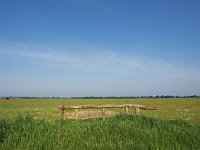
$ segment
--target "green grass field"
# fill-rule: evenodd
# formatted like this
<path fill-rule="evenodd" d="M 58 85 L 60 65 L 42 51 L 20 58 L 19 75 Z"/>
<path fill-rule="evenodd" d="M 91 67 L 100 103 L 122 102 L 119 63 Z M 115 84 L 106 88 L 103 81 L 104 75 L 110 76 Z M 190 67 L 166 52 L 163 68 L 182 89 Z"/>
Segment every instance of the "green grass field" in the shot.
<path fill-rule="evenodd" d="M 199 124 L 200 122 L 200 98 L 184 99 L 175 99 L 98 99 L 91 100 L 66 99 L 28 99 L 6 100 L 0 100 L 0 118 L 4 117 L 8 118 L 12 118 L 21 115 L 23 116 L 28 114 L 32 115 L 36 119 L 45 119 L 49 121 L 53 121 L 60 118 L 60 115 L 58 110 L 58 106 L 66 105 L 83 105 L 90 104 L 94 105 L 105 104 L 139 104 L 147 106 L 153 106 L 159 109 L 155 111 L 145 111 L 147 110 L 141 111 L 143 115 L 161 119 L 164 120 L 169 120 L 180 119 L 190 123 Z M 119 111 L 124 112 L 124 109 L 118 109 L 114 111 Z"/>
<path fill-rule="evenodd" d="M 101 99 L 89 100 L 67 99 L 50 99 L 4 100 L 0 100 L 0 149 L 39 149 L 83 149 L 154 149 L 200 149 L 200 100 L 199 98 L 194 99 Z M 129 104 L 139 104 L 147 106 L 154 106 L 159 109 L 155 111 L 149 111 L 143 110 L 141 115 L 130 114 L 130 115 L 121 114 L 111 118 L 103 119 L 70 120 L 61 121 L 58 106 L 67 105 L 78 105 L 91 104 L 95 105 L 102 104 Z M 124 109 L 115 109 L 112 111 L 124 112 Z"/>

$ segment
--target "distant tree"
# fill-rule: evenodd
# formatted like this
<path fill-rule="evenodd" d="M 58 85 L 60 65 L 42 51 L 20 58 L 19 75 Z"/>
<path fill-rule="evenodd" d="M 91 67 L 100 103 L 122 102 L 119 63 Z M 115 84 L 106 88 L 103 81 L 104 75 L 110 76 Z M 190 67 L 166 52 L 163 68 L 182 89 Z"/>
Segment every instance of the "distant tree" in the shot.
<path fill-rule="evenodd" d="M 160 96 L 158 95 L 156 95 L 156 98 L 160 98 Z"/>

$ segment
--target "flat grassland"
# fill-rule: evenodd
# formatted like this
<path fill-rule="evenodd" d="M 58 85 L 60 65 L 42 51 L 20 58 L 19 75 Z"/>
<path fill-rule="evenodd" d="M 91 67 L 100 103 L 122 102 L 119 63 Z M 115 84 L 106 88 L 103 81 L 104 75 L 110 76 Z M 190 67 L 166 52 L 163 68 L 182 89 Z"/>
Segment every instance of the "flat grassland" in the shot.
<path fill-rule="evenodd" d="M 200 99 L 196 98 L 188 99 L 183 99 L 178 99 L 95 99 L 91 100 L 67 99 L 30 99 L 0 100 L 0 149 L 4 150 L 13 149 L 47 150 L 68 149 L 72 150 L 77 149 L 93 149 L 97 150 L 108 149 L 131 149 L 184 149 L 200 149 L 200 103 Z M 142 115 L 129 114 L 131 115 L 124 115 L 124 109 L 110 109 L 120 113 L 119 115 L 105 119 L 100 118 L 81 120 L 70 120 L 68 119 L 64 121 L 60 120 L 60 114 L 58 110 L 58 106 L 67 105 L 85 105 L 88 104 L 98 105 L 107 104 L 139 104 L 147 106 L 153 106 L 159 109 L 155 111 L 142 110 Z M 128 110 L 131 114 L 131 109 Z"/>
<path fill-rule="evenodd" d="M 141 98 L 137 99 L 22 99 L 0 100 L 0 118 L 5 117 L 9 119 L 18 116 L 18 115 L 25 116 L 28 114 L 32 116 L 35 119 L 44 119 L 50 121 L 56 120 L 60 118 L 60 114 L 57 106 L 82 105 L 92 105 L 113 104 L 139 104 L 147 106 L 157 107 L 158 109 L 156 111 L 146 110 L 142 110 L 143 115 L 164 120 L 183 120 L 187 122 L 196 124 L 200 124 L 200 98 L 174 98 L 176 99 L 171 98 L 167 99 L 168 98 L 160 99 L 144 99 Z M 124 109 L 107 109 L 111 110 L 124 113 Z M 134 112 L 134 110 L 129 109 L 129 113 Z M 64 112 L 69 112 L 68 110 Z"/>

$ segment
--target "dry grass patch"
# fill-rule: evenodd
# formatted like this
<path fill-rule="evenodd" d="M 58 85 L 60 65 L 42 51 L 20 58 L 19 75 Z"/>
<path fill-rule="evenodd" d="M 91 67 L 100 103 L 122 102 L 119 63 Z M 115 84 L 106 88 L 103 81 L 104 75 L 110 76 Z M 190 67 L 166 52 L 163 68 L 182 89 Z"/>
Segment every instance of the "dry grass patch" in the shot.
<path fill-rule="evenodd" d="M 68 119 L 80 119 L 95 118 L 102 118 L 102 111 L 80 111 L 76 112 L 65 112 L 65 118 Z M 115 116 L 117 113 L 113 111 L 106 110 L 104 114 L 104 117 L 108 117 Z"/>

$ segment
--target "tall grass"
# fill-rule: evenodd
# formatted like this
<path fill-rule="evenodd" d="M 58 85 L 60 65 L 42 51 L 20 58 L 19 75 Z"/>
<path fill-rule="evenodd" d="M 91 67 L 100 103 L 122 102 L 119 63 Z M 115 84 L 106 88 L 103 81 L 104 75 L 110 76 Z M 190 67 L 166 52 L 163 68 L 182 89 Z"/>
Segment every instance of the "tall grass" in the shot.
<path fill-rule="evenodd" d="M 200 149 L 200 125 L 193 125 L 180 121 L 165 121 L 142 116 L 126 115 L 119 115 L 115 117 L 104 119 L 92 119 L 75 121 L 71 120 L 62 121 L 58 120 L 53 122 L 48 122 L 44 120 L 34 120 L 31 116 L 22 117 L 18 117 L 10 121 L 3 119 L 0 120 L 0 149 L 57 149 L 95 149 L 163 149 Z"/>

